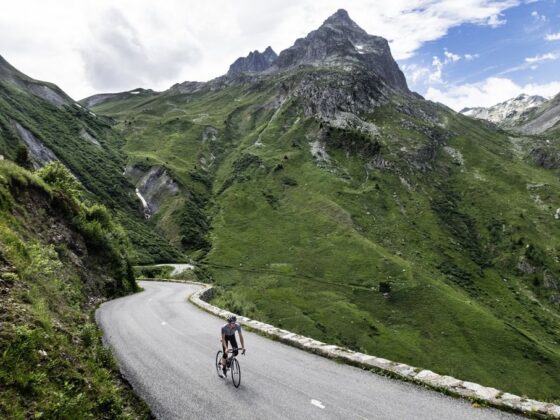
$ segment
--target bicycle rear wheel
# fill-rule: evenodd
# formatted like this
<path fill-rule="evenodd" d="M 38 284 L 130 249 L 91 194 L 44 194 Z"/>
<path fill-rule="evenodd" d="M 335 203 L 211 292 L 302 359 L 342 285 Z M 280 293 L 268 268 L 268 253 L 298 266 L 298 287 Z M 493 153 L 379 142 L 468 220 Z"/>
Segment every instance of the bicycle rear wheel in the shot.
<path fill-rule="evenodd" d="M 216 370 L 219 377 L 223 377 L 222 374 L 222 367 L 220 363 L 223 353 L 222 351 L 218 351 L 216 357 Z"/>
<path fill-rule="evenodd" d="M 232 358 L 231 369 L 231 375 L 233 383 L 236 388 L 239 387 L 241 379 L 241 373 L 239 364 L 236 358 L 234 358 L 233 360 Z"/>

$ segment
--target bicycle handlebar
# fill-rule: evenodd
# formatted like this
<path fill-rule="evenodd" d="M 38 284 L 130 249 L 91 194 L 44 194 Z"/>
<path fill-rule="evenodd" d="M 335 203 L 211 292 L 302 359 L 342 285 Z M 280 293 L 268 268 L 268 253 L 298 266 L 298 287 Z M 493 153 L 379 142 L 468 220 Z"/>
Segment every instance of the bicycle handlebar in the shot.
<path fill-rule="evenodd" d="M 243 348 L 238 348 L 236 349 L 229 349 L 225 352 L 229 353 L 233 353 L 235 351 L 243 351 L 247 349 Z"/>

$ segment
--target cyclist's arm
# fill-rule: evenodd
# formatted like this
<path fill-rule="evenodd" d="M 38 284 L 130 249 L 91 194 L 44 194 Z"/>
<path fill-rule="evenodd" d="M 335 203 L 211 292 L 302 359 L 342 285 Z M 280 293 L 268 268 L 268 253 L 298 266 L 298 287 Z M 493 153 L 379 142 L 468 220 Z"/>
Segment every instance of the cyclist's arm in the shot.
<path fill-rule="evenodd" d="M 225 334 L 223 332 L 221 336 L 222 337 L 221 342 L 222 340 L 222 345 L 224 349 L 224 351 L 227 350 L 227 342 L 225 338 Z"/>
<path fill-rule="evenodd" d="M 239 331 L 238 331 L 241 343 L 241 347 L 244 349 L 243 352 L 244 354 L 245 350 L 245 347 L 243 334 L 242 333 L 240 329 Z"/>

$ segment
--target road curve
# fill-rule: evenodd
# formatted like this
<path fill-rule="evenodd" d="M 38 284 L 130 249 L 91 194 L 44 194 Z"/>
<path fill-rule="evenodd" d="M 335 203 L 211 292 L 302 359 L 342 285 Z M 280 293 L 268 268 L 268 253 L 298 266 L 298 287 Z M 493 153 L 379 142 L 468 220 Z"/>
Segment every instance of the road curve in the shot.
<path fill-rule="evenodd" d="M 466 401 L 449 397 L 414 385 L 385 378 L 357 368 L 341 364 L 262 337 L 246 331 L 244 335 L 248 351 L 245 357 L 239 356 L 242 374 L 241 387 L 234 388 L 230 379 L 224 380 L 217 376 L 214 366 L 215 355 L 219 347 L 219 331 L 224 321 L 200 310 L 185 299 L 200 286 L 176 283 L 141 282 L 144 292 L 107 302 L 98 309 L 96 318 L 103 331 L 106 343 L 111 346 L 123 373 L 140 396 L 146 400 L 157 419 L 218 419 L 230 418 L 253 419 L 426 419 L 511 419 L 520 417 L 493 409 L 475 408 Z"/>

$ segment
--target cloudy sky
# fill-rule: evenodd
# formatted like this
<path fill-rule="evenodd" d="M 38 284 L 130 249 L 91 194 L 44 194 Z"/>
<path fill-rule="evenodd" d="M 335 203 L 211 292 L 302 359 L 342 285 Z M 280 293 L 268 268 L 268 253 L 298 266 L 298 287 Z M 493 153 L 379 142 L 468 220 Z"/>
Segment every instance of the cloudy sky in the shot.
<path fill-rule="evenodd" d="M 560 91 L 560 0 L 456 0 L 356 0 L 352 1 L 316 0 L 209 0 L 203 1 L 177 0 L 97 0 L 4 0 L 0 17 L 0 55 L 29 76 L 56 83 L 77 100 L 95 93 L 128 90 L 141 87 L 163 90 L 175 83 L 187 80 L 207 80 L 225 73 L 232 61 L 252 50 L 261 50 L 270 45 L 278 52 L 317 27 L 339 8 L 345 8 L 353 19 L 368 32 L 388 38 L 394 56 L 405 73 L 411 88 L 430 99 L 442 102 L 458 110 L 466 106 L 488 106 L 524 92 L 552 96 Z"/>

